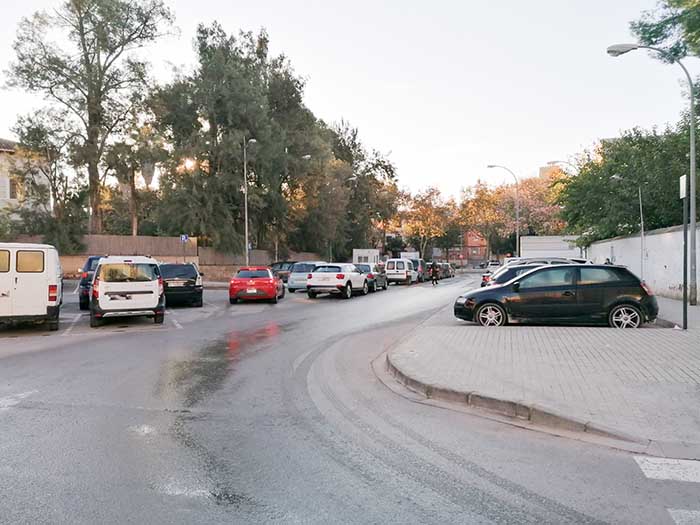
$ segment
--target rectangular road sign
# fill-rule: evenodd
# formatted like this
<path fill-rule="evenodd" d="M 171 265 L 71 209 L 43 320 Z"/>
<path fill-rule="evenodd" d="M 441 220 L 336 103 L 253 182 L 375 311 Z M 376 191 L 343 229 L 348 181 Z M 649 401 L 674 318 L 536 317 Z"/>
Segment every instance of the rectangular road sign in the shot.
<path fill-rule="evenodd" d="M 686 197 L 686 184 L 687 184 L 686 180 L 686 175 L 682 175 L 680 178 L 680 199 L 685 199 Z"/>
<path fill-rule="evenodd" d="M 189 238 L 190 237 L 186 234 L 181 234 L 180 237 L 180 242 L 183 243 L 183 244 L 188 242 Z"/>

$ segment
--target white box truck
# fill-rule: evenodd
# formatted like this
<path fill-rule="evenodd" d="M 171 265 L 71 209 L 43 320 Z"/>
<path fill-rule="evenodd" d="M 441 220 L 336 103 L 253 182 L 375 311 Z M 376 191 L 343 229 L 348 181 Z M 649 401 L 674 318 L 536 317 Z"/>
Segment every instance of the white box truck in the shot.
<path fill-rule="evenodd" d="M 378 249 L 353 249 L 353 264 L 357 264 L 361 263 L 366 264 L 376 264 L 380 262 L 380 253 Z"/>

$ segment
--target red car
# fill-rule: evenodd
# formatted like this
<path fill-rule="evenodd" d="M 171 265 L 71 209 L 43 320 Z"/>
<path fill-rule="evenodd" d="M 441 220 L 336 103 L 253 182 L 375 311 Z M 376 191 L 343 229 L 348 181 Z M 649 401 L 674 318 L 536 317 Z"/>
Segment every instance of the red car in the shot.
<path fill-rule="evenodd" d="M 282 280 L 273 275 L 272 271 L 267 267 L 242 267 L 230 281 L 229 290 L 229 299 L 231 304 L 235 304 L 240 300 L 268 300 L 276 304 L 285 294 L 285 289 Z"/>

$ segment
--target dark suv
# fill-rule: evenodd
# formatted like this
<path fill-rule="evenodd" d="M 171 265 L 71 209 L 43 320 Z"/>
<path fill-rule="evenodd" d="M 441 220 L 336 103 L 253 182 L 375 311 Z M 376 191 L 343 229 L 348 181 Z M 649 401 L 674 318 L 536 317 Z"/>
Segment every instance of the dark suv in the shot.
<path fill-rule="evenodd" d="M 99 256 L 89 256 L 80 270 L 80 278 L 78 287 L 79 305 L 80 310 L 88 310 L 90 303 L 90 290 L 94 272 L 100 259 L 106 256 L 101 255 Z"/>
<path fill-rule="evenodd" d="M 179 264 L 160 264 L 160 271 L 164 284 L 164 291 L 167 303 L 185 302 L 197 307 L 202 307 L 203 303 L 203 290 L 202 275 L 198 270 L 197 266 L 191 263 Z"/>
<path fill-rule="evenodd" d="M 454 315 L 463 320 L 474 321 L 483 326 L 501 326 L 511 321 L 519 321 L 588 323 L 603 322 L 617 328 L 638 328 L 645 322 L 654 321 L 658 314 L 657 302 L 648 286 L 625 267 L 608 265 L 573 264 L 569 265 L 546 265 L 518 276 L 503 284 L 491 286 L 468 292 L 457 299 L 454 306 Z"/>

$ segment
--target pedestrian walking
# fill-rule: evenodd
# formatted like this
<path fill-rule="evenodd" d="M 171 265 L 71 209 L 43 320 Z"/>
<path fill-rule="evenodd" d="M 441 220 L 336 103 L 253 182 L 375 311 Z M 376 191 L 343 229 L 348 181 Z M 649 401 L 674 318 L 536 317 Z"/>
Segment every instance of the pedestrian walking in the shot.
<path fill-rule="evenodd" d="M 432 285 L 435 286 L 439 283 L 438 282 L 439 272 L 438 267 L 435 261 L 433 261 L 431 267 L 431 273 Z"/>

